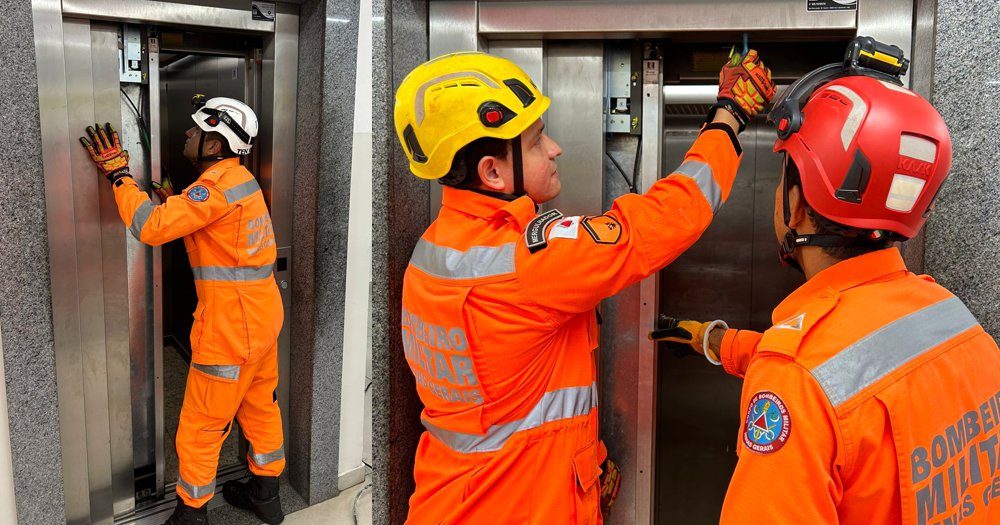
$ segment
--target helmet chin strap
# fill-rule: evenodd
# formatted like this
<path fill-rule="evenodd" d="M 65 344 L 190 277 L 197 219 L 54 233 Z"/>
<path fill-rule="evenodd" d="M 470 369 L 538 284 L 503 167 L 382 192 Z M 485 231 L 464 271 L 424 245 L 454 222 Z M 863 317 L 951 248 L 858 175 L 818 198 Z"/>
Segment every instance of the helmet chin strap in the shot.
<path fill-rule="evenodd" d="M 523 166 L 521 146 L 521 140 L 520 135 L 511 140 L 513 168 L 513 194 L 516 198 L 526 195 L 524 189 L 523 170 Z"/>
<path fill-rule="evenodd" d="M 220 156 L 208 157 L 203 155 L 203 147 L 204 145 L 206 132 L 203 130 L 201 130 L 198 147 L 196 163 L 200 165 L 202 163 L 206 161 L 214 161 L 223 160 L 227 157 Z"/>
<path fill-rule="evenodd" d="M 779 247 L 779 258 L 782 263 L 804 274 L 804 270 L 794 256 L 797 248 L 806 246 L 829 247 L 843 247 L 865 245 L 869 243 L 862 237 L 847 237 L 838 235 L 820 234 L 798 234 L 795 229 L 789 226 L 791 215 L 789 204 L 789 197 L 790 185 L 786 173 L 783 177 L 783 216 L 784 224 L 788 230 Z"/>

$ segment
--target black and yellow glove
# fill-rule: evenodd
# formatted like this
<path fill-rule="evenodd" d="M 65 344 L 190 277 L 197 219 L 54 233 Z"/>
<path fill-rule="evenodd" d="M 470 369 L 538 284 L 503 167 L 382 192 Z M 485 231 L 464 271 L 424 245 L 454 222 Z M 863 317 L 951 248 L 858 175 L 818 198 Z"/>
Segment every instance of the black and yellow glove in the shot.
<path fill-rule="evenodd" d="M 109 122 L 103 127 L 98 124 L 86 127 L 86 131 L 90 138 L 81 137 L 80 142 L 85 147 L 98 168 L 112 183 L 123 177 L 129 176 L 129 170 L 128 166 L 129 156 L 128 152 L 122 148 L 117 130 L 116 132 Z"/>
<path fill-rule="evenodd" d="M 660 314 L 657 328 L 649 333 L 649 339 L 656 341 L 664 341 L 685 344 L 689 346 L 697 353 L 703 355 L 713 364 L 720 364 L 719 356 L 709 348 L 706 353 L 705 343 L 707 331 L 717 326 L 728 328 L 723 321 L 702 322 L 690 320 L 680 320 Z"/>

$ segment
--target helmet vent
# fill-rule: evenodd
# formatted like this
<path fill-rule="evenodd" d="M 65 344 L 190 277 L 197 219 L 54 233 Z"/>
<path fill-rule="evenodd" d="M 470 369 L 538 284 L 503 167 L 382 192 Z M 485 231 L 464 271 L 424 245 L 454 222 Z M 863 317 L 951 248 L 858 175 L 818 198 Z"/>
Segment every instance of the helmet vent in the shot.
<path fill-rule="evenodd" d="M 403 132 L 404 142 L 412 157 L 413 161 L 420 163 L 427 163 L 428 158 L 421 148 L 413 130 L 412 125 L 408 125 Z"/>
<path fill-rule="evenodd" d="M 534 102 L 535 98 L 531 91 L 529 89 L 524 83 L 517 79 L 508 79 L 503 82 L 517 97 L 525 109 Z"/>
<path fill-rule="evenodd" d="M 842 201 L 858 204 L 862 203 L 862 197 L 866 189 L 870 179 L 871 167 L 870 163 L 859 147 L 856 151 L 852 164 L 841 186 L 835 193 L 836 198 Z"/>

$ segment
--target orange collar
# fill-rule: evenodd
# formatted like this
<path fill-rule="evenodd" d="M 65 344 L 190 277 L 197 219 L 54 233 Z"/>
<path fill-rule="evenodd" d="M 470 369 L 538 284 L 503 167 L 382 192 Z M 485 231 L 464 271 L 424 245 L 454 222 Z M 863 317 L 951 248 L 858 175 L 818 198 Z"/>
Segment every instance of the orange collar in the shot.
<path fill-rule="evenodd" d="M 885 278 L 898 278 L 904 276 L 908 271 L 898 249 L 893 247 L 866 254 L 843 261 L 823 270 L 805 283 L 783 300 L 775 309 L 772 316 L 772 322 L 777 323 L 796 315 L 805 304 L 818 296 L 838 293 L 862 284 Z"/>
<path fill-rule="evenodd" d="M 239 157 L 231 157 L 219 161 L 214 164 L 208 169 L 203 171 L 200 176 L 202 176 L 210 172 L 215 172 L 220 173 L 239 165 L 240 161 Z"/>
<path fill-rule="evenodd" d="M 535 203 L 529 197 L 524 196 L 512 201 L 506 201 L 472 191 L 443 186 L 442 206 L 475 217 L 491 220 L 500 219 L 516 221 L 520 231 L 524 231 L 528 224 L 536 215 Z"/>

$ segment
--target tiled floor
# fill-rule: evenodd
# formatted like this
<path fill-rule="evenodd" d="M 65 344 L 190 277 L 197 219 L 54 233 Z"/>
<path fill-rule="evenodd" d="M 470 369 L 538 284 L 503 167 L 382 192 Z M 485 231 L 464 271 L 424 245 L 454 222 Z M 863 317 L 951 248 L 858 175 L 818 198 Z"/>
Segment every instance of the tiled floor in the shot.
<path fill-rule="evenodd" d="M 336 497 L 316 505 L 288 515 L 282 525 L 370 525 L 372 521 L 372 499 L 369 478 L 366 482 L 346 490 Z M 355 522 L 355 508 L 357 512 Z"/>

